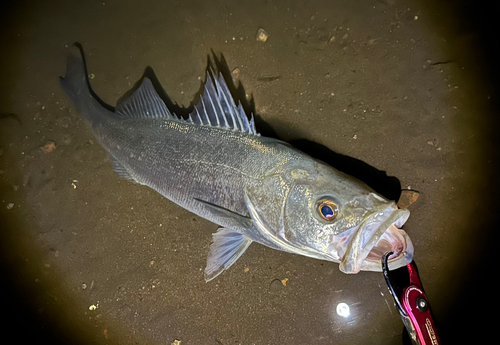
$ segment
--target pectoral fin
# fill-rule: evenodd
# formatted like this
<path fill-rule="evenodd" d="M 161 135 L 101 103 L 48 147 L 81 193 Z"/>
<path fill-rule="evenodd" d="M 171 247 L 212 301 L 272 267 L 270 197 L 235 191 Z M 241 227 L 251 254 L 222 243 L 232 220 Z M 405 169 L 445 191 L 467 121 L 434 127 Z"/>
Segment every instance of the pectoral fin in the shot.
<path fill-rule="evenodd" d="M 210 247 L 209 253 L 207 259 L 207 265 L 205 269 L 205 278 L 206 282 L 212 280 L 225 270 L 229 268 L 245 251 L 252 242 L 250 239 L 233 230 L 224 228 L 221 228 L 213 234 L 213 242 Z"/>
<path fill-rule="evenodd" d="M 239 214 L 227 209 L 200 199 L 194 199 L 202 204 L 214 214 L 218 217 L 224 220 L 223 224 L 228 227 L 232 228 L 241 229 L 248 229 L 253 227 L 253 223 L 251 218 L 243 216 Z"/>

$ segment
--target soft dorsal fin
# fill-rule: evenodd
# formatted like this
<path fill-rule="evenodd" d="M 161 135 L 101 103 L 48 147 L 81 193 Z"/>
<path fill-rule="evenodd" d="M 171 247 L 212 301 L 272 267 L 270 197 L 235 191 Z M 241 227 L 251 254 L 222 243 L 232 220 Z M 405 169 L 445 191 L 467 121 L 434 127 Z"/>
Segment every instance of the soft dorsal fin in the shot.
<path fill-rule="evenodd" d="M 189 116 L 188 121 L 202 125 L 230 129 L 256 135 L 260 135 L 256 131 L 252 113 L 249 121 L 240 103 L 236 105 L 230 93 L 224 78 L 220 74 L 217 78 L 211 68 L 207 73 L 206 81 L 203 94 L 199 102 Z"/>
<path fill-rule="evenodd" d="M 116 109 L 116 114 L 122 118 L 154 118 L 177 119 L 177 117 L 171 114 L 163 101 L 156 92 L 150 79 L 144 77 L 141 85 L 131 96 L 117 104 Z"/>

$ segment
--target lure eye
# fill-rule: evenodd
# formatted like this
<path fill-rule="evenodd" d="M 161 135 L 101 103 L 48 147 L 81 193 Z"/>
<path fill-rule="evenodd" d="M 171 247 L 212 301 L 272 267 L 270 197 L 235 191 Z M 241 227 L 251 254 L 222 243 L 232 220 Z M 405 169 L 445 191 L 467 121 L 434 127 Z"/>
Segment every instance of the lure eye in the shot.
<path fill-rule="evenodd" d="M 338 214 L 338 207 L 336 203 L 331 200 L 327 199 L 322 199 L 317 202 L 317 211 L 321 218 L 327 221 L 333 221 L 336 217 Z"/>

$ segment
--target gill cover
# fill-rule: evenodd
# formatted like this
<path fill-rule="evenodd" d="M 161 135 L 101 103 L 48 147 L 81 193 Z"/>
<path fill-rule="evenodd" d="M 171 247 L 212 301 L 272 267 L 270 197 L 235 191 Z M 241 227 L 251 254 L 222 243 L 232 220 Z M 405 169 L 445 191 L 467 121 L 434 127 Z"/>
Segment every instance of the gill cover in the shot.
<path fill-rule="evenodd" d="M 257 183 L 245 189 L 245 199 L 248 210 L 256 228 L 259 230 L 261 237 L 256 241 L 273 248 L 316 258 L 331 259 L 331 257 L 325 256 L 326 252 L 316 250 L 315 240 L 310 240 L 317 227 L 311 216 L 311 212 L 315 205 L 308 185 L 315 182 L 317 175 L 313 161 L 305 167 L 303 163 L 297 168 L 293 162 L 279 171 L 274 171 Z"/>

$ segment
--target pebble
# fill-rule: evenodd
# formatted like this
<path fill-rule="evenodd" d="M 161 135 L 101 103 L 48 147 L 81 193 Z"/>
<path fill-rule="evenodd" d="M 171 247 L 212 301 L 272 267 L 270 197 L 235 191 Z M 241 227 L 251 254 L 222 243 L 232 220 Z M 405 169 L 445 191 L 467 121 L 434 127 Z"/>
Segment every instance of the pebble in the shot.
<path fill-rule="evenodd" d="M 7 210 L 11 210 L 15 205 L 14 203 L 8 203 L 6 207 Z"/>
<path fill-rule="evenodd" d="M 279 279 L 274 279 L 270 284 L 270 291 L 273 292 L 280 292 L 283 288 L 284 286 L 281 280 Z"/>
<path fill-rule="evenodd" d="M 56 148 L 55 142 L 53 141 L 47 141 L 45 145 L 41 147 L 42 152 L 47 153 L 53 152 Z"/>
<path fill-rule="evenodd" d="M 398 207 L 401 208 L 405 209 L 409 207 L 409 206 L 417 201 L 419 197 L 419 192 L 418 192 L 414 190 L 403 190 L 397 204 Z"/>
<path fill-rule="evenodd" d="M 269 35 L 263 28 L 259 28 L 257 31 L 256 36 L 256 40 L 260 42 L 266 42 L 269 36 Z"/>

